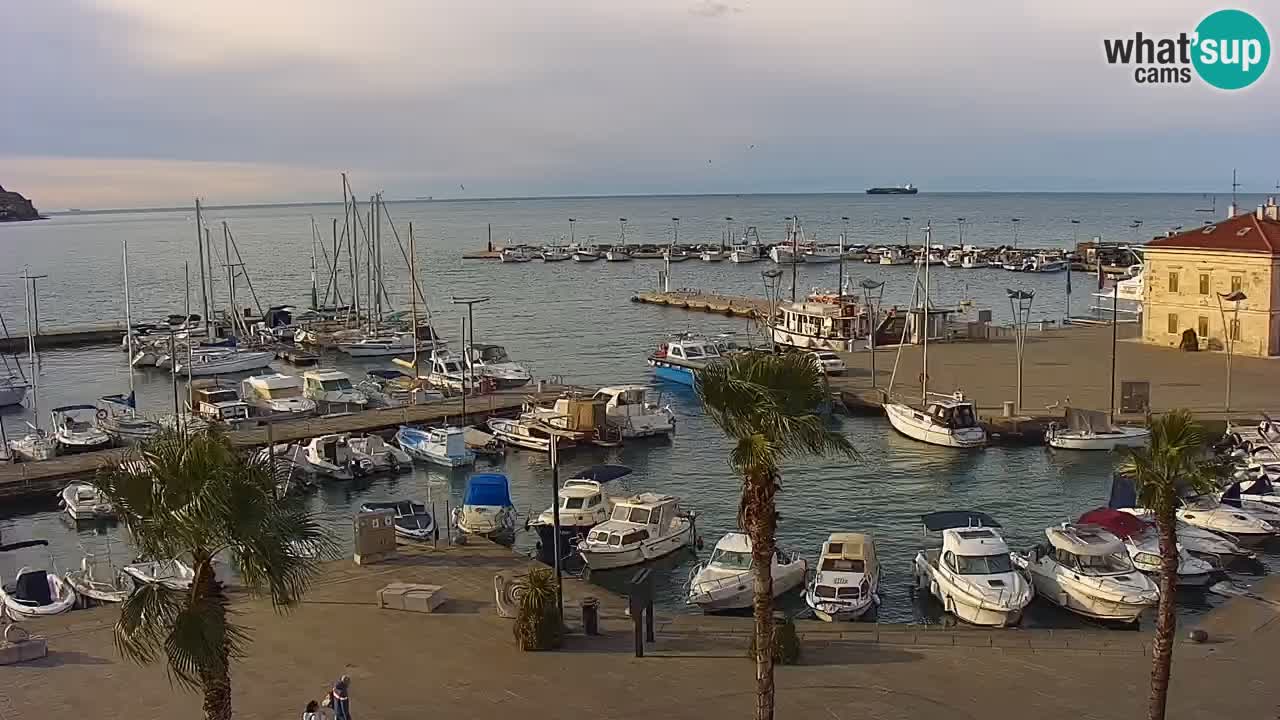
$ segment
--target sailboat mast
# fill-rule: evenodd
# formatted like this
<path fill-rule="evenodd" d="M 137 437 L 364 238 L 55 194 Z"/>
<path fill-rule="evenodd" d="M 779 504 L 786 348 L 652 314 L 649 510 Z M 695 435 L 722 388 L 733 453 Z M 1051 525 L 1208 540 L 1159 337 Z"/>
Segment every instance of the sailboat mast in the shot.
<path fill-rule="evenodd" d="M 311 309 L 318 310 L 319 303 L 317 281 L 316 249 L 318 233 L 314 217 L 311 217 L 311 224 L 312 234 L 310 276 L 311 282 Z"/>
<path fill-rule="evenodd" d="M 418 340 L 416 336 L 418 324 L 417 312 L 416 250 L 413 223 L 409 222 L 409 265 L 411 284 L 411 331 L 413 335 L 413 369 L 415 382 L 420 377 Z"/>
<path fill-rule="evenodd" d="M 122 243 L 122 258 L 124 294 L 127 353 L 129 360 L 129 387 L 131 402 L 135 391 L 134 366 L 133 368 L 134 347 L 132 333 L 130 287 L 128 265 L 127 238 Z"/>
<path fill-rule="evenodd" d="M 39 386 L 38 375 L 36 367 L 36 359 L 31 291 L 32 283 L 29 266 L 24 268 L 23 277 L 24 282 L 24 295 L 27 325 L 28 355 L 32 386 L 32 408 L 34 424 L 38 430 L 40 424 L 39 405 L 38 407 Z"/>
<path fill-rule="evenodd" d="M 797 284 L 797 265 L 799 261 L 798 244 L 798 216 L 793 216 L 791 229 L 792 251 L 791 265 L 792 269 L 791 298 L 791 302 L 796 302 Z"/>
<path fill-rule="evenodd" d="M 923 331 L 922 338 L 922 372 L 921 376 L 922 390 L 921 401 L 922 405 L 927 405 L 928 365 L 929 304 L 929 256 L 931 244 L 931 222 L 925 227 L 924 251 L 922 257 L 924 264 L 924 284 L 922 308 Z"/>
<path fill-rule="evenodd" d="M 196 198 L 195 203 L 197 236 L 200 271 L 203 321 L 206 337 L 210 337 L 210 321 L 209 316 L 210 312 L 209 295 L 207 289 L 205 237 L 203 229 L 200 199 Z"/>
<path fill-rule="evenodd" d="M 234 269 L 231 264 L 230 247 L 230 240 L 229 229 L 226 222 L 222 221 L 222 226 L 224 233 L 224 261 L 226 264 L 230 315 L 229 320 L 233 329 L 237 327 L 236 319 L 238 314 L 234 291 Z"/>

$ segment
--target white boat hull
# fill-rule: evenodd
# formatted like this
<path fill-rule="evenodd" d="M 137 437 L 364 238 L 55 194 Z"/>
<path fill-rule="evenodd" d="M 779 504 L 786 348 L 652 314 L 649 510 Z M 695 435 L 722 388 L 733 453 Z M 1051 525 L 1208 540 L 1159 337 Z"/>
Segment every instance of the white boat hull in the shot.
<path fill-rule="evenodd" d="M 579 547 L 580 554 L 590 570 L 605 570 L 636 565 L 668 555 L 690 545 L 692 526 L 686 523 L 680 532 L 661 538 L 645 541 L 635 546 L 615 551 L 598 548 L 586 549 L 586 542 Z"/>
<path fill-rule="evenodd" d="M 1122 448 L 1147 446 L 1150 438 L 1150 432 L 1147 428 L 1129 427 L 1117 427 L 1114 431 L 1090 432 L 1054 429 L 1045 436 L 1049 446 L 1058 449 L 1090 451 L 1108 451 Z"/>
<path fill-rule="evenodd" d="M 72 587 L 56 574 L 48 571 L 46 577 L 48 581 L 52 600 L 51 604 L 36 606 L 27 604 L 0 587 L 0 600 L 9 616 L 15 620 L 30 619 L 60 614 L 74 607 L 76 600 L 76 594 Z M 28 568 L 24 568 L 18 572 L 20 577 Z"/>
<path fill-rule="evenodd" d="M 687 602 L 696 605 L 705 612 L 719 612 L 751 608 L 754 600 L 754 574 L 749 570 L 735 576 L 703 580 L 696 576 L 690 584 Z M 772 569 L 773 597 L 778 597 L 794 590 L 804 582 L 807 565 L 803 560 L 798 559 L 785 564 L 774 563 Z"/>
<path fill-rule="evenodd" d="M 943 607 L 945 611 L 960 620 L 971 625 L 989 627 L 1011 627 L 1019 624 L 1026 606 L 1031 600 L 1031 592 L 1024 584 L 1025 594 L 1019 601 L 994 602 L 978 597 L 955 586 L 930 563 L 924 553 L 919 553 L 914 560 L 917 589 L 926 589 Z"/>
<path fill-rule="evenodd" d="M 197 360 L 190 364 L 190 369 L 184 364 L 179 364 L 175 370 L 178 375 L 189 374 L 193 377 L 201 377 L 213 375 L 247 372 L 261 368 L 267 367 L 274 357 L 274 353 L 265 351 L 250 351 L 235 353 L 228 356 L 211 359 L 202 362 Z"/>
<path fill-rule="evenodd" d="M 986 445 L 986 432 L 979 427 L 954 429 L 946 428 L 933 423 L 927 415 L 909 406 L 898 403 L 889 403 L 884 405 L 884 409 L 891 424 L 898 432 L 912 439 L 939 446 L 959 448 L 980 448 Z"/>
<path fill-rule="evenodd" d="M 854 352 L 858 343 L 854 338 L 842 337 L 819 337 L 795 332 L 776 325 L 770 325 L 770 331 L 774 342 L 780 345 L 806 350 L 826 350 L 836 352 Z"/>

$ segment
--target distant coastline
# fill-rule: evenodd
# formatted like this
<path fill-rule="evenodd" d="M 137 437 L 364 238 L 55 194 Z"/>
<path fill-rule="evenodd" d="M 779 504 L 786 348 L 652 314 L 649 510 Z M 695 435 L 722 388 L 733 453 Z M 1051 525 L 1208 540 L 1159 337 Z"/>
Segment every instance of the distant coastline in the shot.
<path fill-rule="evenodd" d="M 8 191 L 0 185 L 0 222 L 17 222 L 47 219 L 40 214 L 31 201 L 18 192 Z"/>

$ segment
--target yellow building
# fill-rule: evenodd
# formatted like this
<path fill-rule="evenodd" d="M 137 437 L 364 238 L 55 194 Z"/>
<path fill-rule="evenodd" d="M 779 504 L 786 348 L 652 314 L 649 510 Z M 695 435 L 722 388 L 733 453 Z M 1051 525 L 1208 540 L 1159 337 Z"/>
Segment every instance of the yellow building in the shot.
<path fill-rule="evenodd" d="M 1143 340 L 1147 343 L 1178 348 L 1187 329 L 1194 331 L 1201 347 L 1222 351 L 1229 332 L 1235 354 L 1258 356 L 1280 356 L 1280 211 L 1273 197 L 1252 213 L 1236 214 L 1215 224 L 1153 240 L 1144 247 Z M 1222 297 L 1241 292 L 1246 298 L 1238 302 Z"/>

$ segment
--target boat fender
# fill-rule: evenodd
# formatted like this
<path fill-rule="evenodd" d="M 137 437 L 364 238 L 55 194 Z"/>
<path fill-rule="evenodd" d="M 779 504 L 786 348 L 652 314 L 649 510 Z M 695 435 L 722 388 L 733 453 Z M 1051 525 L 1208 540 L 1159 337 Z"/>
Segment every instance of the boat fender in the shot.
<path fill-rule="evenodd" d="M 932 580 L 929 585 L 930 594 L 936 597 L 940 594 L 940 589 L 938 584 L 936 580 Z"/>

